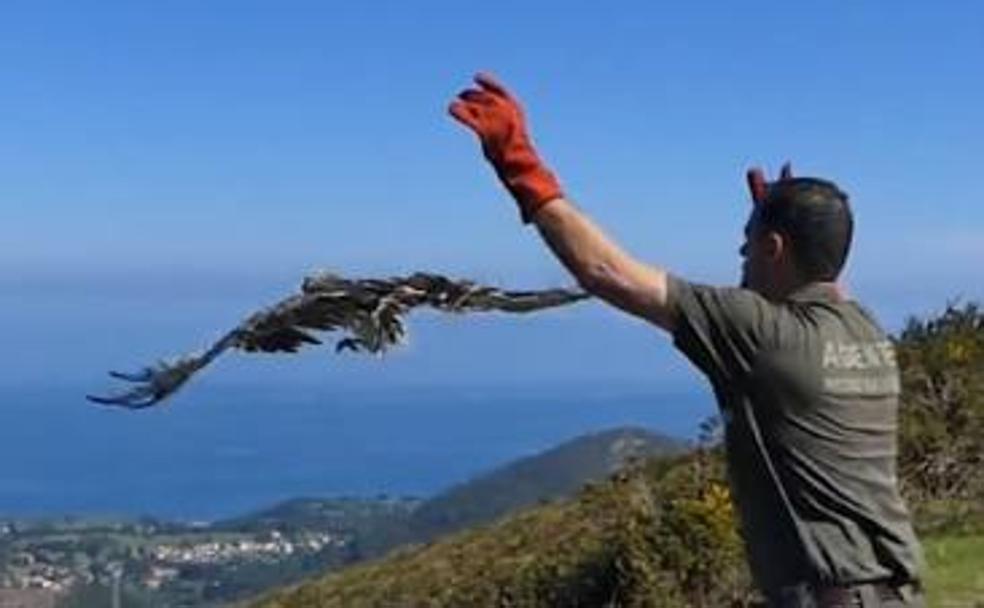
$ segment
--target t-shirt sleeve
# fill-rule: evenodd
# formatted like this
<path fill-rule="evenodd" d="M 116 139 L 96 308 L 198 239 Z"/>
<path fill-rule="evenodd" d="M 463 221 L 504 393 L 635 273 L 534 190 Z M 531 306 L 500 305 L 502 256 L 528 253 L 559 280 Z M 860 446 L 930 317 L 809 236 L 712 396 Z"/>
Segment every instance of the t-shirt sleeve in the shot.
<path fill-rule="evenodd" d="M 670 275 L 668 286 L 668 300 L 676 320 L 673 335 L 674 345 L 715 383 L 743 382 L 749 375 L 761 350 L 772 345 L 776 338 L 776 307 L 759 294 L 747 289 L 713 287 L 691 283 Z"/>

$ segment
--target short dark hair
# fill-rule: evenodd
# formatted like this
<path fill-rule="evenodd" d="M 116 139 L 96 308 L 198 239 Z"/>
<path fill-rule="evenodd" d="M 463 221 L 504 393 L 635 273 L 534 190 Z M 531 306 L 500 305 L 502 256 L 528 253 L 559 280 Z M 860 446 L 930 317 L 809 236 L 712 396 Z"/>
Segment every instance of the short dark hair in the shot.
<path fill-rule="evenodd" d="M 760 227 L 769 228 L 784 234 L 790 239 L 793 253 L 798 265 L 808 281 L 832 281 L 836 279 L 844 267 L 852 240 L 854 223 L 847 195 L 833 183 L 824 179 L 802 177 L 782 179 L 770 184 L 765 200 L 756 205 L 755 213 Z"/>

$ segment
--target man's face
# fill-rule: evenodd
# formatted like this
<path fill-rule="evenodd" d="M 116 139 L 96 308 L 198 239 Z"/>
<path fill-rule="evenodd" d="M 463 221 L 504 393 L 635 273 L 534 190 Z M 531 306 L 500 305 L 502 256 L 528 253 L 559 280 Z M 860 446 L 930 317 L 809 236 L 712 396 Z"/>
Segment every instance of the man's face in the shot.
<path fill-rule="evenodd" d="M 743 259 L 741 281 L 741 287 L 766 295 L 771 292 L 774 261 L 768 253 L 769 231 L 762 226 L 754 210 L 753 210 L 744 228 L 744 241 L 739 251 Z"/>

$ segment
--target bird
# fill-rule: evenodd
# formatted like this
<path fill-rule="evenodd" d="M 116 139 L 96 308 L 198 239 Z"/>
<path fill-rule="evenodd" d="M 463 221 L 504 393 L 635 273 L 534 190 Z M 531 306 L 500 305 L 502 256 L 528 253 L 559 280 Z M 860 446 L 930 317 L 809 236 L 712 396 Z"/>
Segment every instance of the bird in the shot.
<path fill-rule="evenodd" d="M 96 404 L 131 409 L 143 409 L 162 403 L 185 385 L 190 378 L 230 349 L 254 353 L 295 353 L 303 347 L 323 344 L 316 332 L 346 332 L 335 344 L 335 352 L 350 351 L 382 355 L 391 348 L 404 343 L 407 335 L 404 316 L 415 308 L 427 307 L 449 313 L 488 312 L 527 313 L 571 304 L 592 297 L 579 289 L 560 288 L 527 291 L 505 290 L 462 279 L 452 279 L 437 273 L 420 272 L 382 279 L 367 278 L 351 279 L 334 272 L 322 271 L 308 276 L 303 280 L 300 291 L 254 313 L 204 349 L 173 358 L 160 360 L 135 372 L 110 371 L 109 376 L 130 384 L 129 388 L 106 395 L 86 395 L 87 400 Z"/>

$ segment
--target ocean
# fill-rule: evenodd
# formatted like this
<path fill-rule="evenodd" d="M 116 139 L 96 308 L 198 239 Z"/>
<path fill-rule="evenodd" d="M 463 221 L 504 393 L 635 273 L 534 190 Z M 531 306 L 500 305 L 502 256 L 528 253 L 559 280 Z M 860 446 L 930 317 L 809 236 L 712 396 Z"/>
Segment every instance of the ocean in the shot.
<path fill-rule="evenodd" d="M 581 434 L 625 425 L 640 426 L 675 437 L 693 438 L 700 420 L 714 411 L 709 393 L 662 394 L 643 388 L 596 387 L 589 389 L 439 387 L 344 389 L 325 387 L 219 387 L 198 385 L 157 410 L 129 411 L 98 407 L 83 401 L 84 387 L 0 387 L 0 516 L 103 515 L 129 517 L 145 516 L 192 521 L 210 520 L 247 513 L 289 498 L 304 496 L 426 496 L 514 459 L 536 453 Z"/>

